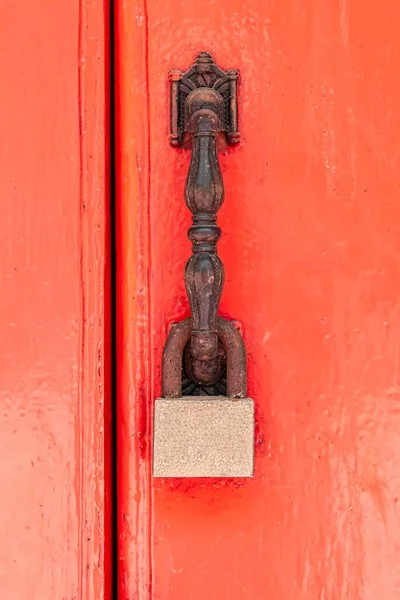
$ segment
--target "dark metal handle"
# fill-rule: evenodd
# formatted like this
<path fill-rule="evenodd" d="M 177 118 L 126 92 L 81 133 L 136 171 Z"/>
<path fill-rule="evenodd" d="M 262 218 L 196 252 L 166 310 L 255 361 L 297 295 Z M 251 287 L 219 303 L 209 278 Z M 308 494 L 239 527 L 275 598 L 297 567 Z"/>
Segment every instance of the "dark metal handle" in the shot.
<path fill-rule="evenodd" d="M 217 138 L 231 145 L 238 143 L 239 137 L 237 130 L 237 70 L 221 71 L 208 53 L 200 53 L 192 67 L 185 73 L 175 70 L 170 73 L 171 87 L 171 146 L 191 145 L 192 151 L 191 161 L 185 188 L 185 201 L 193 216 L 193 223 L 187 234 L 192 243 L 192 254 L 185 268 L 185 283 L 192 315 L 190 353 L 193 360 L 192 373 L 196 379 L 205 383 L 216 378 L 219 363 L 216 359 L 219 348 L 217 318 L 224 280 L 224 267 L 217 253 L 217 243 L 222 233 L 217 224 L 217 213 L 224 200 L 224 186 L 217 154 Z"/>
<path fill-rule="evenodd" d="M 218 112 L 218 103 L 223 100 L 208 88 L 200 88 L 190 94 L 187 100 L 189 115 L 194 110 L 190 117 L 188 127 L 193 136 L 191 161 L 185 189 L 185 202 L 193 214 L 193 224 L 187 235 L 192 243 L 192 255 L 185 268 L 185 282 L 192 314 L 191 354 L 195 360 L 210 360 L 216 357 L 218 350 L 218 335 L 216 321 L 224 280 L 224 271 L 222 263 L 217 254 L 217 243 L 222 233 L 216 222 L 216 214 L 222 204 L 224 195 L 223 180 L 217 156 L 216 137 L 221 128 Z M 215 104 L 215 110 L 200 108 L 196 110 L 196 106 Z"/>

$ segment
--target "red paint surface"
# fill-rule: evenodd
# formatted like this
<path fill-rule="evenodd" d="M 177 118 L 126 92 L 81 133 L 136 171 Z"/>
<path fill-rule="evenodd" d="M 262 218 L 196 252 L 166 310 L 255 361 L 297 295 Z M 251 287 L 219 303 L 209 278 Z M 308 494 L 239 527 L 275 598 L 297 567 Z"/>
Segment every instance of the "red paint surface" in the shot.
<path fill-rule="evenodd" d="M 288 1 L 224 0 L 203 4 L 190 0 L 128 0 L 119 6 L 116 22 L 118 135 L 119 395 L 119 521 L 120 599 L 236 600 L 272 598 L 276 600 L 393 600 L 400 595 L 400 416 L 399 401 L 400 259 L 399 106 L 400 4 L 395 0 L 380 4 L 373 0 Z M 160 390 L 160 359 L 168 324 L 189 314 L 183 283 L 183 268 L 191 249 L 185 235 L 191 219 L 182 199 L 190 153 L 168 148 L 168 69 L 188 67 L 198 50 L 211 50 L 222 67 L 241 69 L 240 106 L 241 147 L 221 156 L 227 198 L 219 216 L 223 234 L 219 249 L 228 275 L 220 311 L 242 322 L 248 353 L 249 392 L 257 404 L 256 471 L 252 481 L 154 480 L 150 479 L 151 407 Z"/>
<path fill-rule="evenodd" d="M 109 363 L 108 209 L 105 87 L 108 6 L 102 1 L 39 0 L 35 2 L 18 0 L 0 3 L 0 68 L 2 76 L 0 123 L 1 136 L 0 187 L 1 208 L 0 395 L 0 468 L 2 480 L 0 498 L 0 593 L 3 600 L 99 600 L 110 599 L 109 462 L 109 374 L 105 366 Z"/>

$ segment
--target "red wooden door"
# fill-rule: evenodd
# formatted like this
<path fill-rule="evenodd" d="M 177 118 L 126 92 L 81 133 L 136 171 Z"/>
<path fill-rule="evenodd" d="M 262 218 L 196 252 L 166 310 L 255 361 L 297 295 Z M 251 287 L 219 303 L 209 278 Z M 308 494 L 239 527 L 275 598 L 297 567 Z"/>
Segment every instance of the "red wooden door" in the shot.
<path fill-rule="evenodd" d="M 201 600 L 273 599 L 278 600 L 394 600 L 400 594 L 400 538 L 399 284 L 400 278 L 399 129 L 399 2 L 368 0 L 291 1 L 227 0 L 203 3 L 192 0 L 128 0 L 116 4 L 117 211 L 118 409 L 118 505 L 119 599 Z M 249 393 L 255 399 L 257 420 L 255 477 L 251 480 L 152 480 L 150 468 L 152 404 L 160 392 L 160 358 L 169 323 L 189 315 L 182 270 L 191 250 L 185 234 L 191 219 L 182 199 L 190 152 L 168 147 L 168 71 L 173 68 L 186 69 L 199 50 L 211 51 L 221 67 L 241 69 L 240 104 L 241 146 L 220 156 L 227 196 L 219 218 L 224 233 L 219 246 L 227 277 L 221 307 L 222 314 L 241 321 L 248 353 Z"/>
<path fill-rule="evenodd" d="M 236 600 L 266 598 L 277 600 L 395 600 L 400 594 L 400 518 L 399 303 L 399 125 L 399 4 L 394 0 L 379 4 L 376 0 L 265 1 L 126 0 L 114 3 L 116 166 L 116 419 L 111 432 L 111 332 L 109 160 L 110 135 L 108 74 L 110 7 L 104 0 L 14 1 L 0 6 L 2 74 L 1 149 L 1 402 L 0 589 L 5 600 L 110 600 L 113 576 L 119 600 Z M 189 315 L 182 270 L 191 250 L 185 234 L 191 219 L 182 199 L 190 153 L 168 147 L 168 70 L 187 67 L 201 49 L 211 51 L 221 66 L 240 68 L 240 146 L 220 155 L 227 198 L 218 218 L 224 234 L 219 247 L 227 275 L 220 312 L 241 322 L 248 353 L 249 392 L 256 404 L 255 476 L 252 480 L 151 479 L 152 406 L 160 392 L 161 354 L 169 323 Z M 117 445 L 116 525 L 111 532 L 111 438 Z M 112 537 L 116 537 L 117 570 L 112 571 Z"/>
<path fill-rule="evenodd" d="M 107 3 L 100 0 L 16 0 L 0 3 L 0 56 L 2 85 L 0 120 L 0 189 L 1 211 L 0 236 L 0 410 L 0 595 L 3 600 L 111 600 L 110 505 L 110 395 L 109 256 L 108 231 L 109 225 L 106 86 L 109 16 Z"/>

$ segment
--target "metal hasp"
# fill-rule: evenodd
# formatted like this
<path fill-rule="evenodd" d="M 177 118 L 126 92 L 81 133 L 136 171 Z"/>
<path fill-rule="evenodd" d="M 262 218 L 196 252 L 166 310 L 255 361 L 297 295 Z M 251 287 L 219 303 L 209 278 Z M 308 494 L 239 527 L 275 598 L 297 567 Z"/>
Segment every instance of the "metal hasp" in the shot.
<path fill-rule="evenodd" d="M 188 72 L 170 71 L 171 93 L 171 124 L 170 142 L 172 146 L 191 149 L 191 160 L 185 188 L 185 201 L 193 216 L 188 236 L 192 244 L 192 252 L 185 269 L 185 281 L 192 317 L 173 326 L 164 348 L 162 370 L 162 397 L 156 401 L 154 420 L 153 475 L 157 477 L 248 477 L 253 475 L 254 421 L 254 402 L 247 398 L 246 367 L 246 353 L 241 334 L 233 323 L 217 316 L 224 280 L 224 267 L 217 253 L 217 243 L 221 235 L 216 215 L 224 199 L 224 187 L 217 152 L 220 147 L 237 144 L 239 140 L 237 112 L 237 85 L 239 74 L 237 70 L 222 71 L 208 52 L 201 52 Z M 182 376 L 189 381 L 182 398 Z"/>

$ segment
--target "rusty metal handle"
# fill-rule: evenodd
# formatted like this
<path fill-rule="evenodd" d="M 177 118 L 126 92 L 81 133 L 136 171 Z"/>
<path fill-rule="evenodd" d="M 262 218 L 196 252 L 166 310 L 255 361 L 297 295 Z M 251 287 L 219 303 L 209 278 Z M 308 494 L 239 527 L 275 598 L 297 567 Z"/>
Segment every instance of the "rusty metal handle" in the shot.
<path fill-rule="evenodd" d="M 224 281 L 224 267 L 217 253 L 217 243 L 222 233 L 217 224 L 217 213 L 224 199 L 224 184 L 218 158 L 219 144 L 234 144 L 238 142 L 236 85 L 239 71 L 222 71 L 208 53 L 201 53 L 186 73 L 175 70 L 170 73 L 171 91 L 171 126 L 170 139 L 172 147 L 183 146 L 191 149 L 191 159 L 185 187 L 185 201 L 193 216 L 188 236 L 192 244 L 192 254 L 185 267 L 185 282 L 192 316 L 172 326 L 164 347 L 162 362 L 162 397 L 156 400 L 154 410 L 153 473 L 154 477 L 252 477 L 254 468 L 254 403 L 247 395 L 246 362 L 245 346 L 240 332 L 233 322 L 217 315 Z"/>
<path fill-rule="evenodd" d="M 216 137 L 221 128 L 218 104 L 223 100 L 210 88 L 199 88 L 191 93 L 186 100 L 190 117 L 188 128 L 193 137 L 191 161 L 185 188 L 185 202 L 193 214 L 193 224 L 187 233 L 192 245 L 192 254 L 185 268 L 185 283 L 192 314 L 192 326 L 190 352 L 193 358 L 200 361 L 214 359 L 218 351 L 218 335 L 216 321 L 224 280 L 223 264 L 217 254 L 217 243 L 222 233 L 216 222 L 216 214 L 222 204 L 224 195 L 223 180 L 217 156 Z M 196 107 L 214 105 L 216 110 Z"/>
<path fill-rule="evenodd" d="M 192 359 L 192 375 L 199 381 L 205 382 L 216 379 L 220 365 L 217 359 L 219 344 L 217 318 L 224 280 L 224 267 L 217 253 L 217 243 L 222 233 L 217 224 L 217 213 L 224 200 L 224 185 L 217 154 L 217 139 L 221 139 L 222 143 L 234 144 L 238 143 L 236 84 L 239 71 L 233 70 L 225 72 L 218 68 L 210 54 L 204 52 L 199 54 L 193 66 L 185 73 L 175 70 L 170 73 L 171 87 L 171 145 L 178 146 L 184 144 L 192 147 L 192 155 L 185 188 L 185 201 L 192 214 L 193 223 L 187 234 L 192 244 L 192 254 L 185 267 L 185 283 L 192 315 L 192 328 L 190 338 L 190 352 Z"/>

